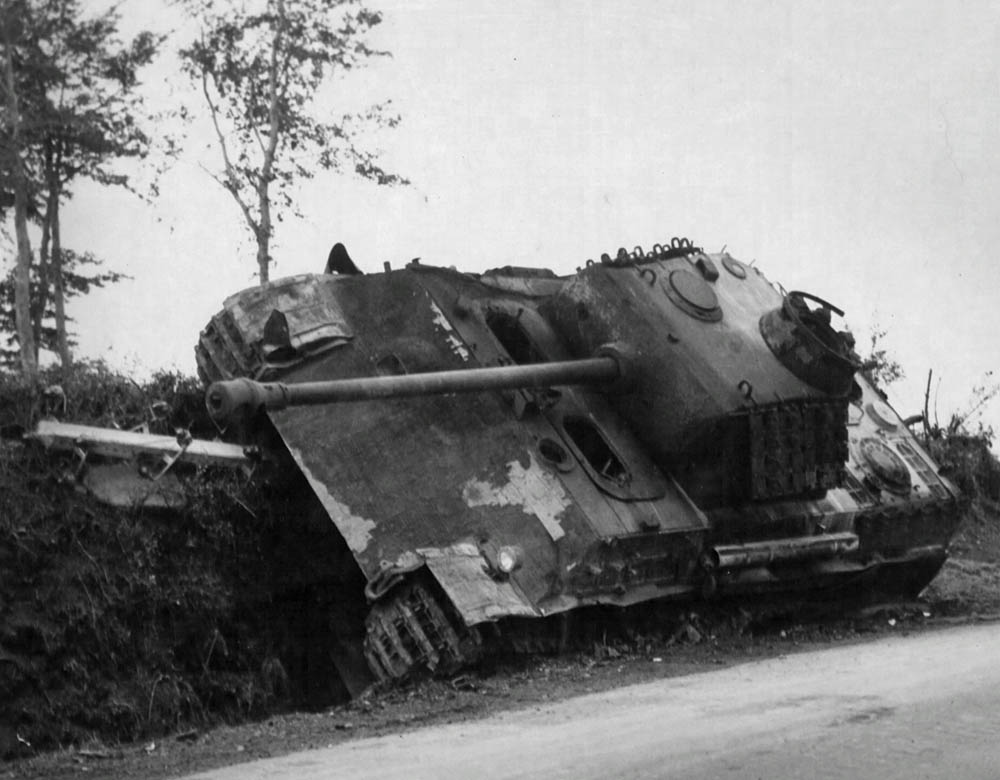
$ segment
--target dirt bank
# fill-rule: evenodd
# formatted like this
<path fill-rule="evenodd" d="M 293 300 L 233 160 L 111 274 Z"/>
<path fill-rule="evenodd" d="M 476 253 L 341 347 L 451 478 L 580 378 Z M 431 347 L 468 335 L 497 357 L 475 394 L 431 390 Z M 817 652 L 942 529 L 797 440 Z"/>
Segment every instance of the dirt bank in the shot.
<path fill-rule="evenodd" d="M 312 562 L 329 558 L 323 539 L 299 523 L 286 506 L 303 487 L 285 480 L 279 490 L 258 476 L 266 462 L 241 471 L 205 467 L 184 476 L 181 510 L 175 511 L 151 505 L 108 506 L 88 495 L 83 485 L 89 470 L 104 466 L 88 452 L 54 456 L 18 434 L 32 430 L 40 417 L 57 416 L 92 425 L 129 430 L 138 426 L 155 434 L 172 436 L 176 428 L 206 437 L 201 388 L 192 380 L 164 373 L 140 385 L 98 367 L 80 367 L 73 372 L 32 382 L 0 373 L 0 616 L 0 760 L 101 740 L 115 742 L 142 740 L 181 729 L 259 718 L 302 699 L 294 688 L 292 662 L 306 655 L 311 618 L 323 611 L 304 582 L 321 587 L 324 574 L 312 571 Z M 163 463 L 138 464 L 156 475 Z"/>
<path fill-rule="evenodd" d="M 888 605 L 833 617 L 799 605 L 699 604 L 601 639 L 562 655 L 494 659 L 492 665 L 451 679 L 420 682 L 400 690 L 372 692 L 352 703 L 311 712 L 301 712 L 310 692 L 329 703 L 336 691 L 295 690 L 296 681 L 323 678 L 323 632 L 329 624 L 323 570 L 311 568 L 335 556 L 309 527 L 289 523 L 286 502 L 309 490 L 289 484 L 286 494 L 248 494 L 269 482 L 241 475 L 192 479 L 191 510 L 177 515 L 145 510 L 112 510 L 89 501 L 73 488 L 73 459 L 57 461 L 0 441 L 0 753 L 17 758 L 0 766 L 0 777 L 78 777 L 82 772 L 109 778 L 156 778 L 431 724 L 460 721 L 595 691 L 824 646 L 996 617 L 1000 612 L 1000 507 L 980 494 L 952 548 L 953 556 L 919 603 Z M 64 380 L 61 413 L 70 419 L 123 427 L 145 422 L 196 429 L 200 397 L 175 376 L 142 387 L 98 372 Z M 30 428 L 49 402 L 37 387 L 0 387 L 0 428 Z M 975 492 L 995 476 L 993 459 L 987 469 L 964 467 L 966 491 Z"/>
<path fill-rule="evenodd" d="M 695 611 L 683 630 L 657 637 L 634 637 L 632 642 L 598 643 L 585 650 L 558 657 L 535 656 L 501 660 L 493 666 L 449 680 L 426 681 L 401 690 L 373 693 L 352 703 L 315 712 L 275 716 L 259 722 L 201 732 L 187 731 L 133 745 L 94 744 L 7 764 L 0 776 L 15 778 L 70 778 L 87 772 L 113 780 L 172 777 L 191 772 L 366 737 L 390 734 L 424 726 L 476 719 L 501 710 L 515 710 L 582 694 L 833 645 L 878 640 L 890 636 L 1000 618 L 1000 538 L 994 516 L 982 512 L 972 517 L 955 542 L 956 553 L 918 603 L 882 605 L 834 618 L 825 615 L 803 621 L 800 614 L 781 612 L 754 615 L 737 607 Z"/>

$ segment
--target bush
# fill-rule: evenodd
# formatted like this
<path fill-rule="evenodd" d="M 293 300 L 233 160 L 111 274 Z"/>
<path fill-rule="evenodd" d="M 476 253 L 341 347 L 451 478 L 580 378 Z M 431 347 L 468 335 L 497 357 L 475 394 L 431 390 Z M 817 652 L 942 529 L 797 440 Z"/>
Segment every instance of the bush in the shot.
<path fill-rule="evenodd" d="M 967 497 L 974 501 L 979 500 L 1000 501 L 1000 464 L 992 451 L 992 433 L 984 430 L 974 434 L 963 432 L 945 432 L 937 431 L 937 435 L 932 435 L 930 439 L 930 452 L 940 465 L 943 471 Z"/>
<path fill-rule="evenodd" d="M 115 509 L 98 503 L 66 481 L 66 464 L 22 444 L 0 441 L 0 752 L 5 752 L 3 734 L 16 734 L 39 749 L 92 739 L 130 740 L 182 727 L 263 715 L 287 703 L 289 685 L 281 662 L 282 622 L 290 607 L 276 596 L 268 557 L 277 532 L 303 513 L 292 510 L 289 486 L 282 490 L 240 472 L 200 470 L 187 481 L 187 505 L 183 513 L 141 508 Z M 159 433 L 181 427 L 210 432 L 196 380 L 164 372 L 141 384 L 119 375 L 99 363 L 43 373 L 37 383 L 0 373 L 0 425 L 7 434 L 31 429 L 42 416 L 50 412 L 75 422 L 127 428 L 144 425 Z"/>

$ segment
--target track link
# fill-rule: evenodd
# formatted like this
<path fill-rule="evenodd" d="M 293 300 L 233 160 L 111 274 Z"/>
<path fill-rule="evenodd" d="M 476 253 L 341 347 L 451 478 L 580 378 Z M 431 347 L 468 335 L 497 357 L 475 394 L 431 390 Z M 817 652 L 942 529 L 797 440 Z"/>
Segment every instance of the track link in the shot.
<path fill-rule="evenodd" d="M 398 681 L 420 673 L 448 674 L 477 661 L 481 654 L 482 641 L 477 629 L 466 627 L 429 585 L 417 580 L 402 585 L 373 606 L 366 620 L 365 658 L 378 681 Z"/>

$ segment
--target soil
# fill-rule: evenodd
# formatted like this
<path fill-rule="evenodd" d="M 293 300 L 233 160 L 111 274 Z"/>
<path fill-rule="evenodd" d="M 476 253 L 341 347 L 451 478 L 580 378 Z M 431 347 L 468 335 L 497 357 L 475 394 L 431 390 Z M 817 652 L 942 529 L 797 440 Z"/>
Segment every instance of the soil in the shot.
<path fill-rule="evenodd" d="M 0 778 L 75 778 L 88 774 L 112 780 L 165 778 L 311 748 L 324 747 L 359 738 L 398 733 L 428 725 L 474 720 L 502 710 L 524 709 L 573 696 L 632 684 L 716 669 L 750 661 L 838 644 L 872 641 L 894 634 L 940 629 L 958 623 L 1000 620 L 1000 507 L 992 503 L 978 503 L 953 542 L 952 556 L 918 602 L 885 604 L 835 616 L 805 616 L 800 612 L 756 614 L 737 606 L 689 615 L 678 631 L 653 639 L 593 644 L 584 650 L 557 656 L 524 656 L 496 660 L 492 666 L 447 679 L 422 681 L 401 689 L 372 692 L 348 704 L 313 712 L 296 712 L 238 726 L 217 728 L 203 733 L 189 730 L 139 744 L 108 745 L 95 742 L 0 765 Z"/>

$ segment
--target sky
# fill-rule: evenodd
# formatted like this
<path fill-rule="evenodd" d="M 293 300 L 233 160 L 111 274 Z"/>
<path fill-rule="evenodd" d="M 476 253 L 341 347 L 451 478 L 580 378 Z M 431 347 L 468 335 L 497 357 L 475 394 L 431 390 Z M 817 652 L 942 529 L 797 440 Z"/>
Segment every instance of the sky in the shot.
<path fill-rule="evenodd" d="M 331 244 L 342 240 L 363 270 L 376 271 L 411 260 L 474 271 L 513 263 L 570 272 L 601 253 L 686 235 L 709 251 L 727 250 L 788 288 L 809 291 L 838 305 L 862 347 L 874 329 L 887 331 L 880 345 L 902 364 L 907 377 L 890 388 L 890 399 L 904 416 L 921 411 L 928 369 L 935 372 L 930 404 L 941 422 L 971 406 L 974 386 L 1000 382 L 1000 259 L 993 256 L 1000 239 L 1000 2 L 824 2 L 603 1 L 371 0 L 385 15 L 374 42 L 393 53 L 337 80 L 324 92 L 318 111 L 340 116 L 346 106 L 391 99 L 403 120 L 397 129 L 377 136 L 386 167 L 411 179 L 412 186 L 392 189 L 322 171 L 298 193 L 302 219 L 288 219 L 276 228 L 273 277 L 321 270 Z M 193 347 L 199 331 L 229 294 L 254 284 L 254 252 L 234 202 L 202 169 L 218 164 L 205 125 L 189 127 L 185 154 L 161 180 L 161 197 L 153 208 L 119 192 L 84 187 L 64 210 L 63 244 L 93 252 L 133 278 L 73 304 L 82 354 L 137 372 L 169 367 L 194 372 Z M 198 103 L 168 57 L 146 77 L 153 104 Z M 124 30 L 166 29 L 176 20 L 154 0 L 124 0 Z M 1000 402 L 993 403 L 981 421 L 1000 431 Z"/>

